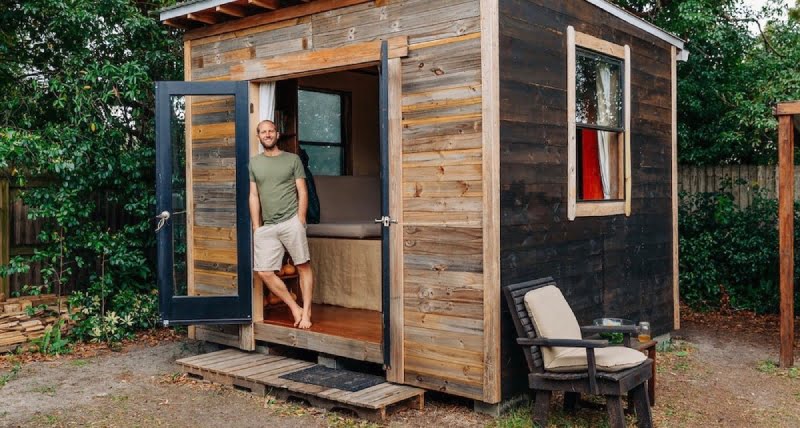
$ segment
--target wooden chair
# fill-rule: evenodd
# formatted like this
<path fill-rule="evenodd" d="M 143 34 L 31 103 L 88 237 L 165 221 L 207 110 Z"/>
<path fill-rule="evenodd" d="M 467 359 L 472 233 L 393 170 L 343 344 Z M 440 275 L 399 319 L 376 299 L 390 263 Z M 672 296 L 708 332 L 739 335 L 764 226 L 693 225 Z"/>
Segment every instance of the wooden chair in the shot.
<path fill-rule="evenodd" d="M 552 392 L 565 391 L 564 404 L 566 409 L 572 410 L 579 399 L 581 393 L 605 396 L 610 426 L 616 428 L 625 426 L 623 406 L 623 398 L 629 394 L 637 415 L 639 427 L 652 427 L 652 418 L 646 385 L 651 375 L 652 360 L 639 357 L 644 360 L 632 367 L 614 371 L 598 370 L 597 352 L 604 354 L 618 350 L 630 357 L 632 350 L 621 347 L 609 348 L 607 340 L 583 340 L 582 334 L 617 332 L 623 333 L 626 338 L 625 343 L 630 343 L 629 337 L 636 332 L 635 326 L 579 327 L 574 315 L 558 289 L 543 288 L 557 285 L 551 277 L 504 286 L 503 291 L 511 313 L 518 336 L 517 343 L 522 345 L 529 372 L 529 387 L 535 391 L 535 400 L 533 418 L 534 424 L 546 425 Z M 533 300 L 538 295 L 553 297 L 557 301 L 559 296 L 563 301 L 556 322 L 562 324 L 557 328 L 574 328 L 578 337 L 538 337 L 537 332 L 542 332 L 542 328 L 537 326 L 536 319 L 542 324 L 550 321 L 541 317 L 554 316 L 560 305 L 548 302 L 546 307 L 537 309 L 541 314 L 529 314 L 524 297 L 532 290 L 539 290 L 528 297 Z M 556 372 L 545 368 L 553 365 L 552 353 L 559 349 L 563 355 L 571 355 L 572 361 L 583 360 L 585 366 L 578 371 Z M 582 353 L 576 349 L 585 348 L 585 361 Z"/>

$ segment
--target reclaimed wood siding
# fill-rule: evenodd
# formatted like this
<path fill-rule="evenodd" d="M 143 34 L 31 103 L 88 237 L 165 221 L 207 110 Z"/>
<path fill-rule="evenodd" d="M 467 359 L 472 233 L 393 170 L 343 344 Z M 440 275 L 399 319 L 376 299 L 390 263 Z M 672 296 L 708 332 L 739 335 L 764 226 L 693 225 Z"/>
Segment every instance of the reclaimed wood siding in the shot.
<path fill-rule="evenodd" d="M 190 197 L 192 201 L 190 226 L 191 230 L 194 286 L 192 295 L 237 295 L 237 269 L 235 183 L 235 149 L 234 96 L 197 96 L 191 98 L 191 190 Z"/>
<path fill-rule="evenodd" d="M 232 66 L 254 59 L 277 58 L 288 53 L 337 47 L 402 35 L 408 36 L 409 53 L 402 61 L 402 136 L 403 200 L 404 378 L 406 383 L 477 399 L 483 398 L 484 354 L 483 348 L 482 171 L 480 10 L 478 0 L 408 0 L 387 2 L 380 6 L 372 2 L 200 39 L 192 40 L 191 80 L 229 80 Z"/>
<path fill-rule="evenodd" d="M 668 44 L 583 1 L 529 0 L 502 0 L 500 4 L 501 282 L 507 284 L 551 275 L 555 278 L 581 323 L 586 323 L 597 317 L 611 316 L 650 321 L 657 335 L 670 331 L 673 324 L 671 190 L 671 58 Z M 571 24 L 576 30 L 618 44 L 631 46 L 631 124 L 632 212 L 630 216 L 580 217 L 571 222 L 567 218 L 567 109 L 566 30 Z M 504 323 L 503 365 L 521 367 L 521 361 L 513 355 L 519 353 L 512 341 L 513 325 Z M 504 370 L 503 376 L 513 376 L 514 370 Z"/>

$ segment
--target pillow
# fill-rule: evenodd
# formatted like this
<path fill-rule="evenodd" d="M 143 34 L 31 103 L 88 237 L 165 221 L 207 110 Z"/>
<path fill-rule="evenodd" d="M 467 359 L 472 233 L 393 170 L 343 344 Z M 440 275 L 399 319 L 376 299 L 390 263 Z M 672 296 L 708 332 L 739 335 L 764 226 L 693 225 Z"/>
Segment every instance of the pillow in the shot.
<path fill-rule="evenodd" d="M 561 339 L 582 339 L 579 325 L 569 305 L 558 288 L 554 284 L 532 290 L 525 294 L 524 300 L 529 316 L 533 319 L 537 335 L 542 338 Z M 560 355 L 575 349 L 563 347 L 540 347 L 542 353 L 545 369 L 549 370 L 553 363 Z M 585 352 L 581 347 L 581 351 Z"/>
<path fill-rule="evenodd" d="M 634 349 L 619 346 L 604 348 L 595 348 L 596 367 L 598 371 L 611 372 L 616 372 L 640 365 L 647 359 L 643 353 Z M 558 355 L 556 359 L 550 362 L 550 366 L 545 368 L 547 371 L 558 372 L 581 372 L 588 369 L 586 354 L 585 348 L 569 348 L 569 350 Z"/>

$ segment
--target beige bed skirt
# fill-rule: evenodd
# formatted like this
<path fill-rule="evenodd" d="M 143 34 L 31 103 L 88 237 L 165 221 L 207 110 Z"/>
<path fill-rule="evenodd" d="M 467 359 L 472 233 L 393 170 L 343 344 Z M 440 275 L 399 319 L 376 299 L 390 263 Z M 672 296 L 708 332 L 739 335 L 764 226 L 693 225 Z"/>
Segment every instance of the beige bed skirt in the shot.
<path fill-rule="evenodd" d="M 313 302 L 352 308 L 381 311 L 381 240 L 325 238 L 313 238 L 308 238 L 311 262 L 315 278 Z"/>

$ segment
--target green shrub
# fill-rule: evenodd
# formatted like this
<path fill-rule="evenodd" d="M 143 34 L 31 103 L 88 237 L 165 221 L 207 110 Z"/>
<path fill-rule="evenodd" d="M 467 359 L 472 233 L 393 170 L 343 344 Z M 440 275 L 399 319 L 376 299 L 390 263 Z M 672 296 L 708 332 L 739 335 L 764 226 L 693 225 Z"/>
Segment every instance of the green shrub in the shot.
<path fill-rule="evenodd" d="M 778 312 L 779 301 L 779 270 L 777 220 L 778 201 L 764 196 L 763 192 L 757 191 L 751 204 L 745 209 L 737 208 L 730 190 L 730 183 L 726 183 L 719 192 L 691 194 L 681 193 L 679 213 L 680 275 L 681 296 L 687 304 L 698 309 L 715 309 L 728 304 L 732 309 L 747 309 L 762 313 Z M 795 204 L 795 223 L 800 224 L 800 205 Z M 799 277 L 800 267 L 795 261 L 795 277 Z M 795 229 L 795 239 L 800 238 L 800 230 Z M 796 259 L 800 261 L 800 254 L 795 254 Z"/>
<path fill-rule="evenodd" d="M 32 265 L 40 264 L 42 283 L 28 285 L 21 290 L 24 294 L 51 292 L 63 294 L 74 289 L 82 290 L 70 299 L 82 308 L 75 331 L 79 338 L 113 343 L 131 335 L 135 329 L 153 326 L 155 297 L 150 294 L 155 285 L 153 256 L 155 247 L 153 228 L 155 171 L 154 80 L 178 80 L 182 75 L 182 44 L 180 33 L 159 23 L 156 12 L 176 0 L 133 1 L 129 0 L 76 0 L 68 2 L 45 0 L 11 2 L 0 16 L 0 176 L 25 190 L 19 194 L 31 220 L 38 220 L 42 227 L 34 253 L 16 256 L 0 267 L 0 277 L 27 272 Z M 110 221 L 107 212 L 114 212 L 117 221 Z"/>
<path fill-rule="evenodd" d="M 100 297 L 104 293 L 86 292 L 76 292 L 71 295 L 69 301 L 70 307 L 81 309 L 72 316 L 78 322 L 71 332 L 78 340 L 114 344 L 126 339 L 133 338 L 135 330 L 150 329 L 156 327 L 159 319 L 158 304 L 158 296 L 153 292 L 146 294 L 128 289 L 116 291 L 112 297 L 104 302 Z"/>

